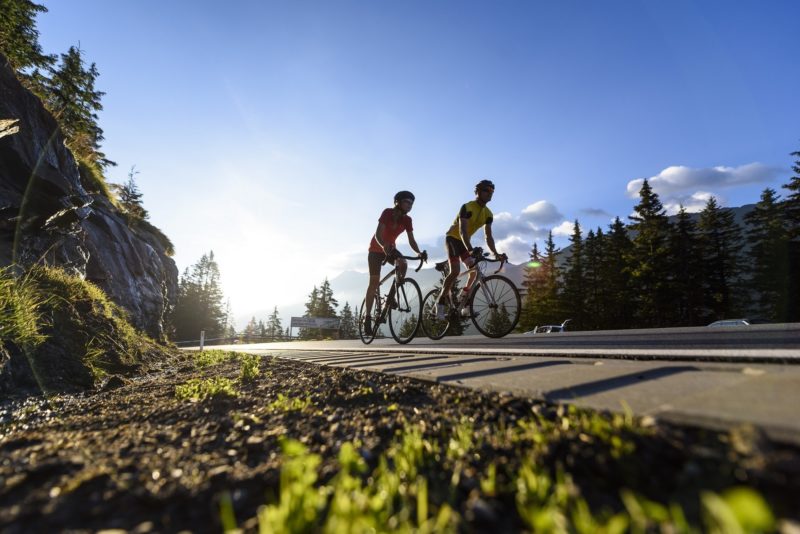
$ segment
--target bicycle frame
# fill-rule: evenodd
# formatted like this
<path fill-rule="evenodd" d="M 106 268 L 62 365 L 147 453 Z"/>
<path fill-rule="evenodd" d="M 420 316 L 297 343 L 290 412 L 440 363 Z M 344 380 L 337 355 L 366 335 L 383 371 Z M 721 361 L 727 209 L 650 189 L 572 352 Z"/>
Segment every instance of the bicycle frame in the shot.
<path fill-rule="evenodd" d="M 388 312 L 390 306 L 383 306 L 384 299 L 381 297 L 380 288 L 390 277 L 394 276 L 394 279 L 386 295 L 386 302 L 396 294 L 397 290 L 401 287 L 402 283 L 397 267 L 393 267 L 380 281 L 376 289 L 375 298 L 378 304 L 379 312 L 378 320 L 377 324 L 384 321 Z M 416 273 L 421 269 L 424 262 L 421 257 L 411 256 L 398 256 L 401 258 L 408 260 L 414 260 L 418 259 L 420 262 L 418 266 L 415 270 Z M 384 260 L 382 264 L 386 264 L 387 260 Z"/>
<path fill-rule="evenodd" d="M 410 342 L 416 334 L 422 313 L 421 307 L 422 295 L 418 284 L 410 277 L 406 277 L 404 273 L 405 269 L 399 270 L 398 265 L 383 276 L 379 281 L 372 295 L 366 296 L 359 311 L 359 332 L 362 342 L 369 345 L 377 334 L 383 338 L 383 334 L 378 333 L 381 324 L 387 324 L 393 338 L 399 343 L 404 344 Z M 420 254 L 418 257 L 396 256 L 404 260 L 419 259 L 419 264 L 414 272 L 418 272 L 427 259 L 427 255 Z M 381 296 L 381 289 L 392 278 L 389 289 Z M 362 331 L 362 320 L 366 324 L 371 324 L 366 329 Z M 373 300 L 367 310 L 367 299 Z M 367 323 L 371 315 L 372 321 Z M 383 264 L 387 263 L 385 259 Z"/>
<path fill-rule="evenodd" d="M 467 276 L 474 272 L 477 273 L 476 279 L 474 283 L 477 283 L 485 298 L 495 306 L 497 305 L 492 295 L 489 294 L 485 287 L 484 281 L 486 277 L 483 271 L 479 268 L 481 263 L 486 262 L 500 262 L 501 264 L 497 270 L 491 274 L 497 274 L 501 272 L 505 262 L 505 260 L 492 260 L 488 258 L 488 252 L 482 256 L 477 258 L 476 259 L 476 263 L 464 272 L 458 274 L 458 277 Z M 446 263 L 447 275 L 450 269 L 449 262 Z"/>

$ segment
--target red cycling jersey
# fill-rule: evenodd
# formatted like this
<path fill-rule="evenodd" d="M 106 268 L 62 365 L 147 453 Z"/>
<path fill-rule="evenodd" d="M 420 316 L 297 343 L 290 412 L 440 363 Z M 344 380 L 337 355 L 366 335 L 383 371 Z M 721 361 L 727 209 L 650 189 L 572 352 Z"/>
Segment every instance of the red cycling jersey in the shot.
<path fill-rule="evenodd" d="M 383 233 L 381 239 L 385 246 L 394 245 L 397 237 L 404 231 L 413 231 L 411 216 L 406 215 L 402 215 L 397 222 L 394 221 L 393 208 L 387 208 L 382 213 L 378 222 L 384 225 Z M 384 251 L 373 235 L 369 248 L 369 252 L 374 252 L 383 253 Z"/>

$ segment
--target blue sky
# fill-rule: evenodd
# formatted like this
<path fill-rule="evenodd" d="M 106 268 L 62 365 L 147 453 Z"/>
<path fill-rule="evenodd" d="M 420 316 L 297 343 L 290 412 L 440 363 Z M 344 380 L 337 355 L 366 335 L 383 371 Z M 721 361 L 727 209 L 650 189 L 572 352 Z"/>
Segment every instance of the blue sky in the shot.
<path fill-rule="evenodd" d="M 790 178 L 791 152 L 800 149 L 800 108 L 797 104 L 800 2 L 647 1 L 369 2 L 187 2 L 73 0 L 42 2 L 49 11 L 37 19 L 44 51 L 57 54 L 78 43 L 101 73 L 96 88 L 106 92 L 100 123 L 105 133 L 104 152 L 120 165 L 110 171 L 112 181 L 123 182 L 132 164 L 152 221 L 173 239 L 181 271 L 213 248 L 221 268 L 225 290 L 237 315 L 303 300 L 314 285 L 347 269 L 366 270 L 366 250 L 380 213 L 398 189 L 411 189 L 418 197 L 412 213 L 417 241 L 436 257 L 442 257 L 443 234 L 478 180 L 489 176 L 498 186 L 492 203 L 498 247 L 521 263 L 534 242 L 554 228 L 560 239 L 576 217 L 585 228 L 606 227 L 612 216 L 631 213 L 640 179 L 649 178 L 670 210 L 680 202 L 696 210 L 712 194 L 729 207 L 755 202 L 764 187 L 778 188 Z"/>

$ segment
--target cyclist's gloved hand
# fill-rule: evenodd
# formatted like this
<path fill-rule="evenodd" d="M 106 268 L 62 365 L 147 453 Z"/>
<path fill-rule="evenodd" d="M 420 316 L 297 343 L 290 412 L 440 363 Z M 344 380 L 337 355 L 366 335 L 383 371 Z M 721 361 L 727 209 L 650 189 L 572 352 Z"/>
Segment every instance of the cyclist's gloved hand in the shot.
<path fill-rule="evenodd" d="M 496 253 L 495 256 L 496 259 L 501 260 L 504 262 L 507 262 L 508 260 L 508 256 L 504 253 Z"/>
<path fill-rule="evenodd" d="M 428 258 L 428 255 L 426 250 L 423 250 L 419 255 L 423 262 L 427 262 Z"/>

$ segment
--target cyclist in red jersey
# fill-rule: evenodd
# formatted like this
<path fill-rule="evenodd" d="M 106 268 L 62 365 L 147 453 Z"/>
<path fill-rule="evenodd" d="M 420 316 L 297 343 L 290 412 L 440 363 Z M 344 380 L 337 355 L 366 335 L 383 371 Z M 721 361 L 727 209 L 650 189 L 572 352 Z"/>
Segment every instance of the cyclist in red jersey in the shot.
<path fill-rule="evenodd" d="M 371 317 L 368 312 L 373 309 L 375 293 L 380 281 L 380 271 L 384 260 L 397 267 L 401 280 L 407 269 L 407 263 L 396 250 L 395 242 L 398 236 L 405 230 L 410 247 L 418 254 L 423 257 L 427 256 L 426 251 L 420 251 L 413 234 L 412 218 L 408 215 L 416 199 L 410 191 L 399 191 L 394 197 L 394 207 L 385 209 L 378 220 L 378 225 L 369 246 L 368 262 L 370 278 L 366 294 L 366 309 L 364 326 L 367 332 L 371 331 Z"/>

